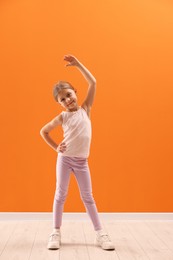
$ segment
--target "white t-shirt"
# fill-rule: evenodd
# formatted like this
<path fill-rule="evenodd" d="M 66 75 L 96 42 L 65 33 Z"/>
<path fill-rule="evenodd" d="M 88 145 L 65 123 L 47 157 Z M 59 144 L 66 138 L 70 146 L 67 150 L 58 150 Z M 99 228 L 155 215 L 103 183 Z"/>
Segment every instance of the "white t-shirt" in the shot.
<path fill-rule="evenodd" d="M 89 154 L 91 139 L 92 130 L 91 129 L 91 122 L 85 110 L 81 107 L 76 111 L 72 112 L 64 111 L 61 112 L 63 120 L 62 126 L 64 133 L 64 138 L 62 142 L 66 142 L 66 151 L 62 153 L 61 151 L 57 153 L 63 156 L 78 157 L 86 158 L 90 155 Z"/>

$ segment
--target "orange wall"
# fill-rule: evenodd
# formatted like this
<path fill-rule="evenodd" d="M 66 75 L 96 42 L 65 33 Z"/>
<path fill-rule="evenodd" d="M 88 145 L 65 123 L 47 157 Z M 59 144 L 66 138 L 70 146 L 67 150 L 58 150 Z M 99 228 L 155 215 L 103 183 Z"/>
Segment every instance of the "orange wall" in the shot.
<path fill-rule="evenodd" d="M 0 63 L 1 75 L 0 79 L 1 93 L 1 152 L 0 211 L 51 211 L 55 188 L 55 167 L 57 154 L 42 139 L 39 132 L 41 127 L 61 112 L 61 108 L 54 100 L 52 94 L 52 87 L 59 80 L 68 80 L 78 89 L 79 105 L 87 92 L 87 82 L 76 68 L 70 67 L 65 68 L 63 58 L 64 54 L 74 54 L 93 74 L 97 80 L 97 92 L 95 101 L 92 111 L 93 136 L 89 161 L 92 178 L 93 194 L 100 212 L 145 212 L 173 211 L 173 191 L 172 187 L 173 177 L 173 163 L 172 159 L 173 151 L 173 79 L 172 75 L 173 45 L 173 5 L 171 1 L 161 0 L 131 0 L 86 1 L 68 0 L 63 1 L 21 0 L 1 0 L 0 5 Z M 72 176 L 64 211 L 86 211 L 80 199 L 78 188 L 74 176 Z M 54 129 L 51 135 L 58 143 L 62 137 L 61 128 Z"/>

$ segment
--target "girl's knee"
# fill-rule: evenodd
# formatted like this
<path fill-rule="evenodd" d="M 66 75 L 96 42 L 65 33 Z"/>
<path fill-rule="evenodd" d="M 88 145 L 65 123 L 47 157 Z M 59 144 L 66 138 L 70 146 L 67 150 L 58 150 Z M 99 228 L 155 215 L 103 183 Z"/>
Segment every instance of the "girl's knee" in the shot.
<path fill-rule="evenodd" d="M 81 196 L 82 201 L 86 204 L 95 204 L 95 201 L 93 197 L 92 193 L 82 193 Z"/>
<path fill-rule="evenodd" d="M 63 191 L 59 189 L 57 191 L 56 189 L 55 198 L 56 202 L 63 203 L 65 202 L 67 195 L 67 191 Z"/>

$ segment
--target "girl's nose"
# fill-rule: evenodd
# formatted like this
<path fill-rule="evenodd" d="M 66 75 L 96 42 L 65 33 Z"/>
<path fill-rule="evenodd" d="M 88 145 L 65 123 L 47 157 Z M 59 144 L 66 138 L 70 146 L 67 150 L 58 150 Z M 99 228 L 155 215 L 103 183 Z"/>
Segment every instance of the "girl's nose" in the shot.
<path fill-rule="evenodd" d="M 69 103 L 70 102 L 70 98 L 67 98 L 66 101 L 66 103 Z"/>

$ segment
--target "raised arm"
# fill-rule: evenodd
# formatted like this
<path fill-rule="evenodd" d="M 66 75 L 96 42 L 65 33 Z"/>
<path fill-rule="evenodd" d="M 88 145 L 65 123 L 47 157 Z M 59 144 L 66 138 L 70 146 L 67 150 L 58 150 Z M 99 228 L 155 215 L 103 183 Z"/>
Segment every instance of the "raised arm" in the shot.
<path fill-rule="evenodd" d="M 77 58 L 71 55 L 65 55 L 64 60 L 68 61 L 69 63 L 65 65 L 68 66 L 76 66 L 82 74 L 87 81 L 88 83 L 88 91 L 85 99 L 83 103 L 82 102 L 82 107 L 83 107 L 86 111 L 87 109 L 88 115 L 94 100 L 96 89 L 96 80 L 92 74 L 89 71 L 82 63 L 77 60 Z"/>

